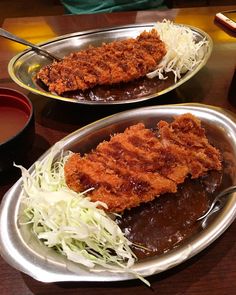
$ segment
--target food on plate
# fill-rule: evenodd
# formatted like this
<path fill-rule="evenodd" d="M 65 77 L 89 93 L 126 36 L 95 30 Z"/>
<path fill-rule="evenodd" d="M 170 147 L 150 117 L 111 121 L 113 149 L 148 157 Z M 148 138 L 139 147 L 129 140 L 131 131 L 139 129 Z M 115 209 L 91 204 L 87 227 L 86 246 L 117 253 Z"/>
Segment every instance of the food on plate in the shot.
<path fill-rule="evenodd" d="M 126 93 L 125 86 L 129 89 L 131 83 L 139 80 L 140 84 L 134 86 L 135 97 L 145 95 L 148 91 L 142 81 L 150 80 L 156 77 L 153 81 L 156 92 L 160 91 L 164 87 L 168 87 L 169 83 L 162 84 L 163 80 L 172 80 L 171 85 L 183 76 L 182 75 L 188 71 L 193 71 L 203 60 L 209 48 L 209 43 L 206 39 L 196 40 L 196 35 L 193 30 L 186 26 L 175 24 L 167 20 L 158 23 L 149 31 L 144 31 L 137 37 L 105 43 L 98 47 L 91 47 L 70 54 L 64 57 L 62 61 L 55 62 L 40 69 L 37 75 L 37 81 L 41 84 L 45 85 L 49 91 L 61 96 L 73 97 L 82 100 L 121 100 L 122 92 Z M 125 96 L 132 96 L 129 90 Z M 104 93 L 100 95 L 100 88 L 102 88 Z M 110 94 L 109 88 L 113 87 Z M 117 95 L 117 91 L 121 94 Z M 160 85 L 156 82 L 159 81 Z"/>
<path fill-rule="evenodd" d="M 203 60 L 205 55 L 209 49 L 209 42 L 205 38 L 197 42 L 194 32 L 191 28 L 182 25 L 174 24 L 166 19 L 162 22 L 157 22 L 154 28 L 159 32 L 160 38 L 165 44 L 167 50 L 167 54 L 166 54 L 153 72 L 147 74 L 147 77 L 150 78 L 158 77 L 160 79 L 166 79 L 168 73 L 173 73 L 175 78 L 175 82 L 180 79 L 182 75 L 188 71 L 193 71 Z"/>
<path fill-rule="evenodd" d="M 113 135 L 110 140 L 102 142 L 93 150 L 82 156 L 69 151 L 62 151 L 63 141 L 56 144 L 42 161 L 36 162 L 34 172 L 30 174 L 25 168 L 21 167 L 23 182 L 23 189 L 21 197 L 21 212 L 25 214 L 19 216 L 19 224 L 31 227 L 33 234 L 47 246 L 66 256 L 69 260 L 82 265 L 91 271 L 127 272 L 149 284 L 143 277 L 132 268 L 137 259 L 165 252 L 173 247 L 196 230 L 196 218 L 206 210 L 208 203 L 208 196 L 204 193 L 194 195 L 198 199 L 196 203 L 191 191 L 195 189 L 202 191 L 212 191 L 210 187 L 203 182 L 211 182 L 212 178 L 206 179 L 210 172 L 222 172 L 222 161 L 220 152 L 209 143 L 204 130 L 201 126 L 201 121 L 191 114 L 183 114 L 174 118 L 173 122 L 159 121 L 154 129 L 148 129 L 141 123 L 130 126 L 124 132 Z M 163 224 L 160 234 L 157 238 L 147 236 L 148 231 L 140 229 L 140 223 L 134 220 L 143 218 L 143 223 L 149 227 L 149 218 L 154 222 Z M 213 192 L 221 181 L 221 175 L 214 177 Z M 192 187 L 190 182 L 201 178 L 200 185 L 195 183 Z M 187 186 L 182 185 L 179 189 L 176 196 L 177 186 L 185 181 Z M 176 198 L 174 208 L 170 205 L 172 198 Z M 171 217 L 175 218 L 176 228 L 170 226 L 173 222 Z M 150 214 L 158 214 L 158 218 L 154 220 Z M 178 215 L 182 209 L 188 211 Z M 134 206 L 138 206 L 129 210 L 124 210 Z M 140 233 L 145 235 L 140 240 Z M 158 204 L 154 202 L 163 199 Z M 154 198 L 161 194 L 161 198 Z M 176 211 L 173 215 L 172 210 Z"/>
<path fill-rule="evenodd" d="M 64 175 L 64 165 L 68 156 L 63 155 L 55 161 L 56 155 L 61 149 L 61 144 L 59 141 L 52 149 L 47 157 L 42 161 L 35 162 L 35 170 L 32 175 L 23 166 L 17 166 L 22 170 L 23 188 L 21 199 L 23 214 L 19 216 L 19 224 L 27 226 L 31 225 L 33 234 L 47 246 L 54 249 L 72 261 L 81 265 L 94 272 L 98 271 L 125 272 L 132 273 L 135 277 L 139 278 L 149 285 L 149 283 L 137 273 L 131 269 L 132 266 L 137 259 L 130 247 L 131 244 L 125 236 L 115 221 L 115 216 L 107 215 L 103 209 L 107 207 L 105 203 L 99 202 L 93 202 L 86 196 L 87 192 L 76 193 L 68 188 L 65 182 Z"/>
<path fill-rule="evenodd" d="M 180 245 L 184 241 L 196 234 L 201 228 L 201 223 L 196 222 L 197 218 L 203 215 L 208 209 L 217 191 L 221 190 L 220 187 L 225 187 L 227 181 L 225 172 L 213 170 L 204 175 L 196 179 L 186 178 L 183 184 L 179 185 L 176 193 L 168 193 L 156 198 L 152 201 L 126 211 L 115 220 L 131 243 L 131 248 L 139 260 L 144 258 L 151 257 L 165 253 Z M 136 247 L 136 245 L 143 245 L 144 247 Z"/>
<path fill-rule="evenodd" d="M 83 91 L 96 85 L 107 85 L 130 81 L 144 76 L 149 72 L 155 69 L 157 65 L 166 53 L 165 45 L 160 39 L 157 31 L 153 29 L 149 32 L 143 32 L 135 39 L 131 38 L 126 40 L 116 41 L 109 43 L 105 43 L 99 47 L 93 47 L 73 53 L 68 56 L 64 57 L 62 61 L 56 62 L 56 61 L 40 70 L 36 77 L 45 83 L 49 87 L 49 91 L 54 92 L 60 95 L 69 91 L 81 90 Z"/>
<path fill-rule="evenodd" d="M 186 178 L 190 175 L 192 179 L 196 179 L 211 170 L 221 170 L 222 168 L 220 152 L 208 142 L 204 128 L 202 128 L 200 120 L 190 114 L 184 114 L 177 117 L 170 123 L 163 121 L 158 122 L 156 131 L 147 128 L 141 123 L 128 127 L 123 133 L 119 133 L 112 136 L 109 141 L 105 141 L 101 143 L 92 151 L 82 156 L 78 153 L 71 155 L 65 163 L 65 179 L 68 187 L 77 192 L 92 189 L 86 193 L 92 201 L 99 201 L 105 203 L 109 212 L 120 212 L 150 201 L 164 193 L 173 193 L 177 191 L 178 184 L 183 183 Z"/>

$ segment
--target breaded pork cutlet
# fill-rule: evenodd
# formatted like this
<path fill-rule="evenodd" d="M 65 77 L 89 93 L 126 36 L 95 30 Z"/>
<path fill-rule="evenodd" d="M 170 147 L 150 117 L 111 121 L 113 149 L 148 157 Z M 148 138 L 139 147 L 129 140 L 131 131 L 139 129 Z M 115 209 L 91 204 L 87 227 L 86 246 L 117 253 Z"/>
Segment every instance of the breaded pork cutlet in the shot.
<path fill-rule="evenodd" d="M 60 95 L 67 91 L 85 90 L 93 87 L 96 85 L 107 85 L 130 81 L 144 76 L 149 72 L 155 69 L 158 64 L 166 53 L 166 49 L 164 44 L 160 39 L 157 31 L 153 29 L 151 32 L 143 32 L 135 39 L 131 38 L 126 40 L 116 41 L 105 44 L 99 47 L 89 47 L 88 49 L 73 53 L 68 56 L 64 57 L 62 61 L 52 63 L 52 64 L 42 68 L 37 74 L 37 78 L 49 87 L 49 91 L 54 92 Z"/>
<path fill-rule="evenodd" d="M 190 114 L 185 114 L 177 117 L 171 124 L 161 120 L 157 125 L 157 131 L 148 130 L 141 122 L 128 128 L 122 133 L 116 134 L 111 137 L 110 141 L 105 141 L 99 144 L 96 149 L 83 156 L 77 153 L 72 155 L 65 164 L 65 176 L 67 184 L 71 189 L 79 192 L 93 187 L 94 189 L 88 194 L 92 201 L 101 201 L 107 204 L 109 212 L 121 212 L 127 209 L 138 206 L 142 203 L 150 201 L 162 194 L 169 192 L 173 193 L 177 191 L 177 185 L 184 182 L 186 177 L 198 178 L 206 173 L 210 170 L 221 170 L 222 168 L 220 152 L 209 143 L 199 120 Z"/>

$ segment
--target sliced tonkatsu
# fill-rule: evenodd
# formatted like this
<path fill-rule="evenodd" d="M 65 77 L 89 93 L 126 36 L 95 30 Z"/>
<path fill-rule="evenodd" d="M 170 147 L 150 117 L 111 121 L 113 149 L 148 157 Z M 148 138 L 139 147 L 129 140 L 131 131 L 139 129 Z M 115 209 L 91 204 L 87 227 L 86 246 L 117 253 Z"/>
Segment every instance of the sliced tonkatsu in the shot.
<path fill-rule="evenodd" d="M 101 201 L 107 204 L 109 212 L 122 212 L 126 209 L 138 206 L 142 203 L 150 201 L 162 194 L 170 192 L 176 192 L 178 184 L 183 183 L 186 177 L 198 178 L 211 170 L 222 170 L 221 156 L 220 152 L 209 143 L 204 130 L 201 126 L 201 122 L 197 118 L 190 114 L 185 114 L 175 118 L 172 124 L 161 120 L 157 125 L 157 130 L 153 130 L 145 128 L 144 124 L 140 123 L 129 127 L 124 132 L 113 135 L 109 141 L 105 141 L 101 143 L 93 150 L 89 153 L 82 156 L 79 154 L 73 154 L 67 161 L 65 165 L 65 176 L 67 184 L 72 190 L 78 191 L 83 191 L 89 188 L 94 188 L 88 194 L 92 201 Z"/>

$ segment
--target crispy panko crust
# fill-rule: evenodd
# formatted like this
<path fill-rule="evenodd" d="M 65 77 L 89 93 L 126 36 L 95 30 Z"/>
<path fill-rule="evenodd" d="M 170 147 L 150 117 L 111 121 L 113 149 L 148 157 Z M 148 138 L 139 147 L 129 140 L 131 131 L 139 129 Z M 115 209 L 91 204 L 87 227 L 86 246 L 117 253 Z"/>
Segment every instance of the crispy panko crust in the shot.
<path fill-rule="evenodd" d="M 153 29 L 150 33 L 145 31 L 135 39 L 131 38 L 126 40 L 116 41 L 109 43 L 105 43 L 99 47 L 89 47 L 88 49 L 73 53 L 68 56 L 64 57 L 62 61 L 58 62 L 53 62 L 52 64 L 41 68 L 36 77 L 49 87 L 49 91 L 57 93 L 59 95 L 69 91 L 84 90 L 94 87 L 96 85 L 107 85 L 130 81 L 144 76 L 149 72 L 155 69 L 158 64 L 166 53 L 166 49 L 164 44 L 160 39 L 157 31 Z"/>
<path fill-rule="evenodd" d="M 126 209 L 138 206 L 142 203 L 150 201 L 162 194 L 169 192 L 173 193 L 177 191 L 177 185 L 184 182 L 186 177 L 198 178 L 210 170 L 222 170 L 221 153 L 214 147 L 210 145 L 199 120 L 191 114 L 185 114 L 175 118 L 171 124 L 161 120 L 157 125 L 157 132 L 146 128 L 141 122 L 128 128 L 122 133 L 116 134 L 111 137 L 110 141 L 105 141 L 99 144 L 96 149 L 83 156 L 77 153 L 72 155 L 65 164 L 65 176 L 67 184 L 74 191 L 83 191 L 92 187 L 95 189 L 88 193 L 92 201 L 101 201 L 106 203 L 110 212 L 122 212 Z"/>

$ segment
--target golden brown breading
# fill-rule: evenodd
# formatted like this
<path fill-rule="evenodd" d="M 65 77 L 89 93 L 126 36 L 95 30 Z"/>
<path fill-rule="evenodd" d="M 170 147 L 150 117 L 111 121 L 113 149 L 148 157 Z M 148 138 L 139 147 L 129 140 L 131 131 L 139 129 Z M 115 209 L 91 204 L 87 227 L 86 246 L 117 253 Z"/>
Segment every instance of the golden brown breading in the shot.
<path fill-rule="evenodd" d="M 161 120 L 158 124 L 158 130 L 155 132 L 148 129 L 141 123 L 132 126 L 128 128 L 122 133 L 117 134 L 111 137 L 110 141 L 105 141 L 99 144 L 96 149 L 87 154 L 82 157 L 78 154 L 72 155 L 65 164 L 65 174 L 67 185 L 72 189 L 76 191 L 82 191 L 92 187 L 95 188 L 89 194 L 92 201 L 100 201 L 105 202 L 108 206 L 108 210 L 112 212 L 121 212 L 125 210 L 139 205 L 143 202 L 147 202 L 164 193 L 177 191 L 177 185 L 184 182 L 185 178 L 190 174 L 193 179 L 203 175 L 209 170 L 218 170 L 222 169 L 220 152 L 217 149 L 210 145 L 206 137 L 200 121 L 189 113 L 178 117 L 170 124 Z"/>
<path fill-rule="evenodd" d="M 166 53 L 166 49 L 164 44 L 160 39 L 157 31 L 153 29 L 151 32 L 143 32 L 135 39 L 130 38 L 126 40 L 116 41 L 105 44 L 99 47 L 89 47 L 88 49 L 73 53 L 68 56 L 64 57 L 62 61 L 53 63 L 43 68 L 41 68 L 36 77 L 49 87 L 49 91 L 55 92 L 59 95 L 67 91 L 84 90 L 94 87 L 96 85 L 107 85 L 130 81 L 144 76 L 149 72 L 156 68 L 157 65 Z"/>

